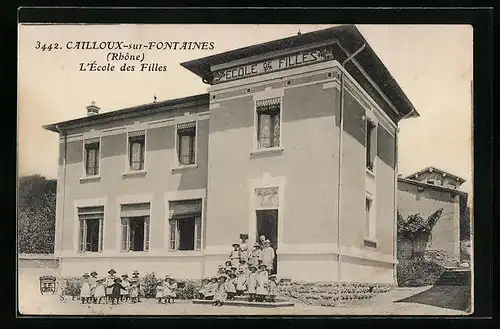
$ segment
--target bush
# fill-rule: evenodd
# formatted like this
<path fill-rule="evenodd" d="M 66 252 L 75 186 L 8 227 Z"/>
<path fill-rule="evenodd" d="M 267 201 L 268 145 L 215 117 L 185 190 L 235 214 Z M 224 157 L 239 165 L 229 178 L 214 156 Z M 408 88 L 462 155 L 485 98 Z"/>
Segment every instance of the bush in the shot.
<path fill-rule="evenodd" d="M 69 296 L 76 298 L 80 295 L 80 291 L 83 283 L 82 278 L 78 277 L 70 277 L 62 280 L 62 295 Z"/>
<path fill-rule="evenodd" d="M 421 259 L 409 259 L 407 260 L 400 260 L 397 267 L 397 278 L 398 286 L 403 287 L 416 287 L 434 284 L 440 276 L 444 270 L 444 268 L 435 262 Z"/>
<path fill-rule="evenodd" d="M 141 283 L 141 295 L 145 298 L 154 298 L 156 295 L 156 291 L 157 283 L 159 279 L 154 272 L 152 273 L 147 274 L 142 278 Z"/>
<path fill-rule="evenodd" d="M 178 287 L 177 296 L 178 299 L 195 299 L 197 298 L 197 294 L 200 287 L 200 282 L 197 280 L 187 280 L 178 283 Z"/>

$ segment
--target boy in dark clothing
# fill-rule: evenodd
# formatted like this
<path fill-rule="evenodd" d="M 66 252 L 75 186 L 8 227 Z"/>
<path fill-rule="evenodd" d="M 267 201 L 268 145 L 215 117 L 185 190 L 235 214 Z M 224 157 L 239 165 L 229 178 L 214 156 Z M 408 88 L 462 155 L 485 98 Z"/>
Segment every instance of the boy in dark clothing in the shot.
<path fill-rule="evenodd" d="M 116 304 L 119 304 L 119 301 L 121 297 L 121 290 L 125 290 L 125 288 L 121 283 L 121 279 L 117 278 L 116 277 L 113 284 L 108 286 L 108 288 L 112 289 L 111 296 L 110 295 L 111 299 L 112 305 L 114 305 L 116 300 Z"/>

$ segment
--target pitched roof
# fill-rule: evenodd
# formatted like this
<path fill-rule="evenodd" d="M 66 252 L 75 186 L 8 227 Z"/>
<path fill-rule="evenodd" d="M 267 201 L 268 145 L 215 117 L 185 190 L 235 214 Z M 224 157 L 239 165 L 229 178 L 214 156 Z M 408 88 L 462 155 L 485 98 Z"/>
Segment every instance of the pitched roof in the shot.
<path fill-rule="evenodd" d="M 361 46 L 366 45 L 365 49 L 356 55 L 356 60 L 366 71 L 369 76 L 398 110 L 400 119 L 404 117 L 418 117 L 419 115 L 415 108 L 394 78 L 370 46 L 364 37 L 354 25 L 342 25 L 334 27 L 259 44 L 233 50 L 226 52 L 181 63 L 182 66 L 199 76 L 206 82 L 210 82 L 213 76 L 211 70 L 212 66 L 239 60 L 260 55 L 264 55 L 288 48 L 312 45 L 312 44 L 330 41 L 335 42 L 340 45 L 342 49 L 351 54 L 358 50 Z"/>
<path fill-rule="evenodd" d="M 467 181 L 463 178 L 445 171 L 440 169 L 433 166 L 429 166 L 419 171 L 418 171 L 406 176 L 407 179 L 411 179 L 413 180 L 418 176 L 424 173 L 429 172 L 436 172 L 441 174 L 445 174 L 445 175 L 455 179 L 461 184 Z"/>
<path fill-rule="evenodd" d="M 451 192 L 456 193 L 462 195 L 468 195 L 468 193 L 454 188 L 450 188 L 443 186 L 431 184 L 428 183 L 423 181 L 419 181 L 412 179 L 408 178 L 398 177 L 398 182 L 411 184 L 414 185 L 422 187 L 427 188 L 443 191 Z"/>
<path fill-rule="evenodd" d="M 207 93 L 157 102 L 150 103 L 102 113 L 90 116 L 87 116 L 75 119 L 51 124 L 43 126 L 44 129 L 59 133 L 58 129 L 65 129 L 71 127 L 79 127 L 121 119 L 134 117 L 152 113 L 175 110 L 175 109 L 199 105 L 208 105 L 209 101 L 209 95 Z"/>

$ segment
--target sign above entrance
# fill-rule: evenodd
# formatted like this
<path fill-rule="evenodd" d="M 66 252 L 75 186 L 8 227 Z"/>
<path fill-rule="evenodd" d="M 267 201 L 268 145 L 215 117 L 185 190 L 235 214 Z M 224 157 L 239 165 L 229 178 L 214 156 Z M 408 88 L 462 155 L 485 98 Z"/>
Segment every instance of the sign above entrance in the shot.
<path fill-rule="evenodd" d="M 255 191 L 257 198 L 257 205 L 256 205 L 258 209 L 275 209 L 279 208 L 279 201 L 278 188 L 273 187 L 271 188 L 256 188 Z"/>
<path fill-rule="evenodd" d="M 287 69 L 302 66 L 308 65 L 328 60 L 333 59 L 333 53 L 331 48 L 323 48 L 300 52 L 285 56 L 251 64 L 239 66 L 217 71 L 213 73 L 213 84 L 221 83 L 240 79 L 258 75 Z"/>

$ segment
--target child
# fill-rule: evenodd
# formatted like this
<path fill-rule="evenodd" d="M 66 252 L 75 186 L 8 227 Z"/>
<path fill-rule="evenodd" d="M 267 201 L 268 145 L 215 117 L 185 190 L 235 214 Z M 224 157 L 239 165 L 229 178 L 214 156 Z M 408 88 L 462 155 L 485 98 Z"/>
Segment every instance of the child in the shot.
<path fill-rule="evenodd" d="M 264 263 L 259 266 L 259 270 L 257 276 L 256 298 L 257 302 L 263 302 L 268 294 L 268 274 L 267 267 Z"/>
<path fill-rule="evenodd" d="M 226 296 L 227 293 L 226 288 L 226 276 L 222 275 L 223 276 L 219 276 L 216 291 L 214 296 L 214 300 L 215 300 L 213 304 L 215 306 L 221 306 L 223 305 L 223 301 Z"/>
<path fill-rule="evenodd" d="M 248 274 L 249 270 L 248 272 L 248 265 L 246 260 L 244 259 L 240 259 L 240 263 L 237 270 L 241 270 L 245 273 Z"/>
<path fill-rule="evenodd" d="M 233 272 L 229 274 L 229 278 L 227 281 L 226 286 L 227 300 L 233 300 L 236 294 L 236 274 Z"/>
<path fill-rule="evenodd" d="M 226 267 L 227 266 L 221 265 L 218 266 L 217 275 L 221 275 L 225 273 Z M 230 261 L 228 261 L 229 263 L 230 265 Z"/>
<path fill-rule="evenodd" d="M 247 288 L 246 285 L 247 278 L 247 274 L 243 269 L 239 269 L 237 273 L 236 284 L 236 295 L 241 296 Z"/>
<path fill-rule="evenodd" d="M 170 303 L 171 291 L 170 280 L 170 276 L 168 275 L 166 275 L 163 285 L 163 296 L 165 301 L 165 305 L 167 303 Z"/>
<path fill-rule="evenodd" d="M 138 298 L 138 289 L 139 283 L 138 278 L 134 277 L 132 277 L 130 281 L 130 286 L 129 291 L 130 289 L 130 295 L 131 301 L 132 303 L 136 303 Z"/>
<path fill-rule="evenodd" d="M 239 249 L 240 245 L 237 243 L 233 243 L 233 249 L 231 252 L 229 257 L 231 264 L 232 267 L 237 267 L 239 264 L 240 255 L 240 251 Z"/>
<path fill-rule="evenodd" d="M 90 276 L 89 282 L 90 280 L 91 295 L 91 299 L 94 304 L 96 303 L 95 294 L 95 290 L 97 283 L 98 278 L 97 277 L 97 273 L 96 271 L 92 271 L 90 274 L 91 278 Z"/>
<path fill-rule="evenodd" d="M 132 274 L 133 274 L 133 276 L 132 278 L 137 280 L 136 284 L 137 286 L 137 292 L 136 301 L 140 303 L 141 302 L 140 298 L 141 294 L 141 287 L 139 273 L 136 269 Z"/>
<path fill-rule="evenodd" d="M 82 304 L 86 303 L 90 303 L 91 297 L 91 288 L 89 278 L 90 277 L 88 273 L 84 273 L 82 277 L 83 277 L 83 283 L 80 292 L 80 296 L 81 302 Z"/>
<path fill-rule="evenodd" d="M 250 273 L 248 276 L 247 283 L 247 291 L 249 294 L 249 301 L 251 302 L 255 301 L 257 282 L 257 267 L 252 265 L 249 267 Z"/>
<path fill-rule="evenodd" d="M 240 247 L 239 245 L 240 251 L 240 260 L 244 260 L 247 262 L 250 254 L 248 248 L 247 242 L 248 238 L 248 234 L 240 234 Z"/>
<path fill-rule="evenodd" d="M 232 260 L 227 260 L 225 263 L 224 272 L 222 274 L 226 273 L 225 272 L 225 271 L 230 270 L 232 262 L 230 261 Z"/>
<path fill-rule="evenodd" d="M 274 274 L 273 271 L 273 267 L 275 256 L 275 252 L 273 248 L 272 249 L 270 240 L 265 240 L 264 244 L 264 248 L 262 250 L 261 256 L 262 264 L 265 264 L 269 273 L 270 274 Z"/>
<path fill-rule="evenodd" d="M 122 280 L 121 284 L 126 288 L 121 291 L 121 301 L 128 300 L 129 293 L 130 283 L 128 279 L 128 275 L 127 274 L 123 274 L 122 276 Z"/>
<path fill-rule="evenodd" d="M 104 284 L 105 280 L 104 278 L 99 278 L 101 279 L 97 279 L 97 283 L 94 292 L 94 302 L 100 304 L 102 298 L 105 298 L 106 294 L 105 288 Z"/>
<path fill-rule="evenodd" d="M 156 285 L 156 297 L 157 301 L 159 304 L 163 303 L 162 300 L 164 300 L 164 288 L 163 283 L 162 281 L 158 281 Z"/>
<path fill-rule="evenodd" d="M 116 271 L 113 268 L 108 271 L 108 276 L 106 280 L 106 287 L 113 285 L 115 279 L 116 279 L 115 275 Z M 106 298 L 108 302 L 111 300 L 112 288 L 106 288 Z"/>
<path fill-rule="evenodd" d="M 205 295 L 205 300 L 213 300 L 218 286 L 218 277 L 214 277 L 209 281 L 211 282 L 207 285 L 207 289 Z"/>
<path fill-rule="evenodd" d="M 259 265 L 260 265 L 261 251 L 260 244 L 255 242 L 254 247 L 250 255 L 249 262 L 250 264 L 248 265 L 252 265 L 256 267 Z"/>
<path fill-rule="evenodd" d="M 207 294 L 208 288 L 210 281 L 208 278 L 204 278 L 201 280 L 201 284 L 200 287 L 198 291 L 198 296 L 197 294 L 198 299 L 203 300 L 204 300 Z"/>
<path fill-rule="evenodd" d="M 177 296 L 176 291 L 177 287 L 177 283 L 175 279 L 171 278 L 169 280 L 169 286 L 170 292 L 168 300 L 169 303 L 174 303 L 174 301 Z"/>
<path fill-rule="evenodd" d="M 271 302 L 275 302 L 277 293 L 277 278 L 275 274 L 269 276 L 269 292 L 268 294 L 270 303 Z"/>
<path fill-rule="evenodd" d="M 115 278 L 113 284 L 108 286 L 108 289 L 111 289 L 111 299 L 112 305 L 114 305 L 116 300 L 116 304 L 118 305 L 120 300 L 121 294 L 121 290 L 125 288 L 123 286 L 121 283 L 121 279 L 119 278 Z"/>

